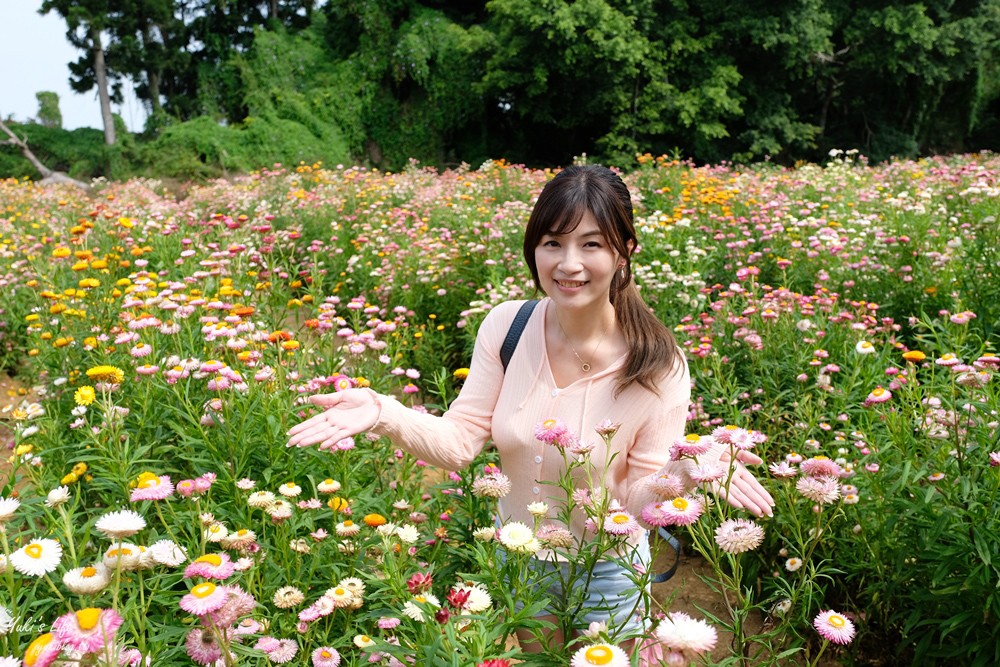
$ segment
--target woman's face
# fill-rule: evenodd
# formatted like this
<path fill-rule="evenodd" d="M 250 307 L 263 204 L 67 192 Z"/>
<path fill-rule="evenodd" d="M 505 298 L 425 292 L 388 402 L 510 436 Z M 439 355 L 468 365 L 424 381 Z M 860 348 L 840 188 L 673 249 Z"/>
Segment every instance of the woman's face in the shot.
<path fill-rule="evenodd" d="M 619 269 L 620 257 L 602 234 L 594 216 L 589 211 L 584 214 L 576 228 L 565 234 L 545 234 L 535 250 L 535 260 L 541 288 L 558 306 L 569 309 L 580 309 L 609 303 L 611 283 L 615 273 Z"/>

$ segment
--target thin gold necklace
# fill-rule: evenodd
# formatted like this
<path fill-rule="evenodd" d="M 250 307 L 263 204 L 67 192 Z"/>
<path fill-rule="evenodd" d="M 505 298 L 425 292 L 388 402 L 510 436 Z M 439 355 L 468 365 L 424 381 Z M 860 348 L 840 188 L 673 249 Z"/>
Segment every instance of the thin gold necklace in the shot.
<path fill-rule="evenodd" d="M 591 369 L 591 363 L 584 361 L 577 352 L 573 346 L 557 315 L 556 317 L 557 323 L 565 340 L 570 347 L 575 357 L 580 361 L 582 372 L 589 373 Z M 604 329 L 592 354 L 592 359 L 596 357 L 597 353 L 610 326 L 610 325 Z"/>

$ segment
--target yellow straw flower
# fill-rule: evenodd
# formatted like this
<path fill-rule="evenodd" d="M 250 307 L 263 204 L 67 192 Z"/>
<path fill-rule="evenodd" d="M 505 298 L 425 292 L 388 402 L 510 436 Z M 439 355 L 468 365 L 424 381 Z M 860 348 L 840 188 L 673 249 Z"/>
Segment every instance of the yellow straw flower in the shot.
<path fill-rule="evenodd" d="M 120 369 L 114 366 L 106 365 L 99 365 L 86 371 L 87 376 L 93 380 L 100 381 L 109 382 L 113 384 L 121 384 L 124 380 L 124 372 Z"/>
<path fill-rule="evenodd" d="M 96 398 L 96 394 L 94 388 L 89 385 L 79 387 L 74 394 L 74 399 L 77 405 L 88 406 L 92 404 Z"/>

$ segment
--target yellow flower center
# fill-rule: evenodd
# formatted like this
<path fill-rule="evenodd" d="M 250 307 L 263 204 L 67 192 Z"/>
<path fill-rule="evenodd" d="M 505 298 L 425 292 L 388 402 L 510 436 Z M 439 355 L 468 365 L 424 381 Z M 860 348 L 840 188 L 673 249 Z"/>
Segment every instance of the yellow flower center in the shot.
<path fill-rule="evenodd" d="M 617 514 L 613 517 L 612 521 L 617 524 L 624 524 L 629 522 L 629 516 L 622 514 Z"/>
<path fill-rule="evenodd" d="M 338 596 L 342 596 L 346 594 L 346 590 L 338 587 L 334 590 L 334 594 Z"/>
<path fill-rule="evenodd" d="M 47 633 L 38 637 L 31 643 L 26 652 L 24 659 L 24 664 L 28 667 L 33 667 L 38 661 L 47 647 L 53 640 L 53 633 Z"/>
<path fill-rule="evenodd" d="M 553 419 L 548 419 L 543 422 L 543 427 L 547 429 L 550 429 L 555 426 L 557 420 Z"/>
<path fill-rule="evenodd" d="M 43 556 L 43 551 L 42 546 L 36 543 L 33 543 L 25 547 L 25 554 L 34 559 L 39 559 Z"/>
<path fill-rule="evenodd" d="M 213 533 L 217 533 L 221 530 L 222 526 L 218 524 L 211 526 L 209 530 Z"/>
<path fill-rule="evenodd" d="M 112 549 L 107 552 L 108 558 L 127 557 L 132 555 L 132 550 L 128 548 L 121 548 L 119 549 Z"/>
<path fill-rule="evenodd" d="M 687 500 L 679 497 L 680 498 L 675 498 L 672 502 L 673 507 L 681 511 L 686 510 L 689 504 Z"/>
<path fill-rule="evenodd" d="M 415 596 L 414 600 L 420 603 L 425 603 L 427 599 L 423 596 Z"/>
<path fill-rule="evenodd" d="M 831 615 L 828 619 L 828 623 L 832 626 L 839 629 L 845 627 L 846 621 L 842 616 L 838 615 Z"/>
<path fill-rule="evenodd" d="M 220 556 L 216 554 L 207 554 L 196 559 L 194 562 L 208 563 L 214 566 L 218 566 L 222 564 L 222 560 Z"/>
<path fill-rule="evenodd" d="M 84 568 L 80 573 L 81 576 L 87 578 L 93 577 L 97 574 L 97 570 L 93 567 L 89 566 Z"/>
<path fill-rule="evenodd" d="M 332 485 L 334 482 L 335 481 L 331 478 L 328 478 L 324 480 L 323 484 L 328 485 Z"/>
<path fill-rule="evenodd" d="M 208 597 L 214 593 L 216 589 L 216 585 L 210 582 L 205 582 L 196 586 L 191 590 L 191 594 L 198 598 L 202 599 Z"/>
<path fill-rule="evenodd" d="M 693 443 L 697 442 L 700 438 L 699 434 L 695 434 L 691 433 L 693 434 L 687 434 L 685 438 L 686 442 Z"/>
<path fill-rule="evenodd" d="M 590 646 L 586 651 L 584 656 L 587 663 L 595 665 L 600 665 L 611 664 L 613 657 L 613 652 L 605 646 Z"/>
<path fill-rule="evenodd" d="M 883 395 L 885 392 L 884 388 L 878 387 L 874 390 L 873 390 L 872 394 L 877 397 Z"/>
<path fill-rule="evenodd" d="M 236 535 L 241 537 L 247 535 L 249 531 L 246 529 L 239 529 L 236 533 Z"/>
<path fill-rule="evenodd" d="M 291 489 L 295 487 L 295 483 L 293 482 L 289 482 L 284 485 L 284 486 L 289 489 Z"/>
<path fill-rule="evenodd" d="M 365 635 L 361 635 L 361 641 L 366 644 L 371 642 L 372 641 L 369 636 Z"/>
<path fill-rule="evenodd" d="M 101 610 L 97 608 L 87 608 L 76 612 L 76 618 L 80 629 L 87 631 L 91 630 L 96 627 L 100 617 Z"/>
<path fill-rule="evenodd" d="M 320 652 L 321 657 L 325 659 L 331 658 L 332 654 L 328 651 L 324 649 L 323 648 Z"/>

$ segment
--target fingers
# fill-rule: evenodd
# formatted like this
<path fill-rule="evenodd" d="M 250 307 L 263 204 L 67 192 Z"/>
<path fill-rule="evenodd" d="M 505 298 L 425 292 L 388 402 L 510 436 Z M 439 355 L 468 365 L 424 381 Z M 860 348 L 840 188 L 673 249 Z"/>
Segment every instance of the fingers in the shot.
<path fill-rule="evenodd" d="M 330 421 L 326 412 L 311 418 L 295 426 L 288 431 L 289 439 L 287 443 L 289 447 L 296 446 L 303 447 L 318 443 L 330 438 L 334 432 L 344 430 Z"/>
<path fill-rule="evenodd" d="M 742 466 L 738 466 L 734 471 L 728 487 L 719 489 L 719 495 L 736 508 L 745 509 L 757 516 L 773 516 L 774 500 L 768 492 L 752 474 L 745 470 Z"/>
<path fill-rule="evenodd" d="M 739 450 L 736 455 L 737 460 L 747 465 L 760 465 L 764 460 L 757 455 L 749 451 L 743 450 Z"/>
<path fill-rule="evenodd" d="M 345 394 L 341 393 L 333 393 L 329 394 L 318 394 L 309 396 L 308 399 L 312 404 L 325 408 L 333 407 L 342 401 Z"/>

